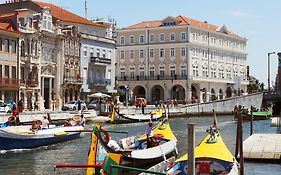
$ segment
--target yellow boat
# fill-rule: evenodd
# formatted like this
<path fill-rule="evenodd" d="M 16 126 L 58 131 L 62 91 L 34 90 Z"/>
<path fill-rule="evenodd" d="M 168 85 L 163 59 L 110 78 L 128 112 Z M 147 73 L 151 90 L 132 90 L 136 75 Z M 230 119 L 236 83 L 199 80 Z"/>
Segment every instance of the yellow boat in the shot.
<path fill-rule="evenodd" d="M 215 127 L 211 127 L 208 131 L 208 133 L 198 146 L 195 147 L 195 174 L 199 175 L 202 174 L 206 175 L 207 174 L 219 174 L 238 175 L 238 163 L 223 141 L 220 133 Z M 187 175 L 187 159 L 188 157 L 186 153 L 185 155 L 178 159 L 175 164 L 168 172 L 171 174 L 177 172 L 181 175 Z"/>
<path fill-rule="evenodd" d="M 108 144 L 110 137 L 109 135 L 111 131 L 104 130 L 101 126 L 97 125 L 94 129 L 94 132 L 98 140 L 107 153 L 117 153 L 122 155 L 122 160 L 120 165 L 132 167 L 142 168 L 162 161 L 172 156 L 176 156 L 178 152 L 176 147 L 177 143 L 177 139 L 173 133 L 167 120 L 166 119 L 156 125 L 153 129 L 153 147 L 147 148 L 147 142 L 146 135 L 144 135 L 135 140 L 131 137 L 127 137 L 119 140 L 119 144 L 121 149 L 116 151 L 112 148 L 108 146 Z M 129 147 L 128 142 L 133 143 L 134 148 Z"/>

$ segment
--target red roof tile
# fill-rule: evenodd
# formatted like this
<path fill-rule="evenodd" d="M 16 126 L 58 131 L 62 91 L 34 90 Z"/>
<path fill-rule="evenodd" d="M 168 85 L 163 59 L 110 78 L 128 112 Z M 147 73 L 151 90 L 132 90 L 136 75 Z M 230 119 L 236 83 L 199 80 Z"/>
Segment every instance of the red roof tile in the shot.
<path fill-rule="evenodd" d="M 37 1 L 32 1 L 35 3 L 41 7 L 41 8 L 48 7 L 51 9 L 51 12 L 54 17 L 61 20 L 62 21 L 71 22 L 75 23 L 88 25 L 102 27 L 106 27 L 106 25 L 100 24 L 98 24 L 84 18 L 70 12 L 61 8 L 50 3 L 41 2 Z"/>
<path fill-rule="evenodd" d="M 190 25 L 214 31 L 216 31 L 219 27 L 215 25 L 209 24 L 209 23 L 196 20 L 183 16 L 182 17 L 181 15 L 176 17 L 179 26 L 180 25 Z M 162 23 L 162 20 L 157 20 L 153 21 L 147 21 L 135 24 L 125 28 L 126 29 L 136 29 L 141 28 L 160 27 Z M 241 37 L 235 34 L 230 32 L 231 33 L 227 33 L 232 36 L 241 38 Z"/>

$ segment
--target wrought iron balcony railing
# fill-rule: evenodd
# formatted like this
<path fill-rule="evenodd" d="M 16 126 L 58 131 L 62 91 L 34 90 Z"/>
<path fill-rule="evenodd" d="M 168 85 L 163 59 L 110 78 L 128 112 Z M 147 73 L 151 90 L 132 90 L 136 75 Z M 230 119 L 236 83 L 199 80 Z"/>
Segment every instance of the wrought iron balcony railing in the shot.
<path fill-rule="evenodd" d="M 107 58 L 97 57 L 91 57 L 91 63 L 98 63 L 109 64 L 110 66 L 111 62 L 111 59 Z"/>

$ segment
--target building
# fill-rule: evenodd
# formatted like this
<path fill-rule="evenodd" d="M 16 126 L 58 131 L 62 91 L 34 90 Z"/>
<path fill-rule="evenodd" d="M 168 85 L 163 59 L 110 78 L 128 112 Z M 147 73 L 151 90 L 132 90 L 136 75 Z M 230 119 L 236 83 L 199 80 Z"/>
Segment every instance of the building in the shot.
<path fill-rule="evenodd" d="M 219 27 L 208 23 L 181 16 L 173 17 L 169 16 L 162 20 L 150 21 L 143 22 L 121 29 L 117 29 L 117 47 L 116 60 L 117 64 L 116 71 L 117 80 L 120 88 L 124 88 L 129 89 L 129 95 L 131 98 L 144 97 L 151 102 L 158 100 L 167 100 L 176 99 L 181 102 L 203 102 L 213 100 L 226 98 L 246 92 L 248 82 L 246 72 L 247 66 L 246 62 L 247 58 L 246 44 L 247 40 L 228 30 L 225 25 Z"/>
<path fill-rule="evenodd" d="M 18 69 L 19 60 L 18 51 L 18 40 L 20 36 L 20 34 L 15 27 L 10 19 L 7 18 L 0 21 L 0 100 L 5 101 L 7 104 L 11 101 L 17 101 L 18 97 L 19 84 Z M 8 14 L 4 16 L 0 16 L 0 18 L 5 17 L 12 16 L 15 14 L 11 13 L 13 14 Z"/>
<path fill-rule="evenodd" d="M 115 24 L 114 20 L 110 19 L 107 20 L 103 19 L 97 19 L 93 21 L 97 24 L 104 25 L 105 27 L 98 30 L 95 34 L 91 34 L 83 32 L 81 32 L 81 66 L 83 81 L 82 89 L 81 90 L 83 97 L 82 99 L 88 101 L 87 95 L 97 92 L 110 93 L 115 93 L 115 56 L 116 40 L 114 36 L 115 28 Z"/>
<path fill-rule="evenodd" d="M 110 72 L 114 71 L 114 55 L 115 41 L 111 38 L 107 37 L 109 30 L 109 25 L 92 21 L 79 16 L 52 4 L 39 1 L 23 0 L 16 0 L 12 1 L 8 1 L 4 4 L 0 4 L 0 10 L 1 20 L 10 19 L 21 35 L 19 39 L 19 51 L 20 55 L 19 68 L 20 85 L 19 92 L 19 99 L 23 99 L 25 109 L 32 110 L 36 109 L 40 110 L 49 109 L 60 109 L 63 104 L 69 101 L 80 99 L 81 92 L 88 91 L 88 88 L 82 88 L 83 80 L 81 74 L 87 74 L 85 83 L 89 83 L 93 73 L 97 73 L 99 79 L 105 83 L 99 88 L 90 88 L 89 92 L 112 90 L 114 87 L 114 82 L 115 74 Z M 84 52 L 85 43 L 89 44 L 89 53 L 91 48 L 100 49 L 100 57 L 96 57 L 95 61 L 91 61 L 90 55 L 81 57 Z M 99 60 L 103 59 L 104 49 L 111 60 L 106 60 L 106 66 Z M 13 12 L 14 16 L 7 16 Z M 94 69 L 101 69 L 101 73 Z M 109 78 L 108 82 L 102 79 Z M 86 67 L 84 62 L 89 63 Z"/>

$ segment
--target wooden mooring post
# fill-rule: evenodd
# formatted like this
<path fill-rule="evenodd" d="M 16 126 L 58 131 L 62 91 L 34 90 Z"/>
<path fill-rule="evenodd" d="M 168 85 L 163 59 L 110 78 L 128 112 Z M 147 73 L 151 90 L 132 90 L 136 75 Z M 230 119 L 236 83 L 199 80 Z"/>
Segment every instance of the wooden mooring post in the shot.
<path fill-rule="evenodd" d="M 250 111 L 251 115 L 250 122 L 250 137 L 253 133 L 253 106 L 251 106 Z"/>
<path fill-rule="evenodd" d="M 188 126 L 188 174 L 191 175 L 195 175 L 195 155 L 194 151 L 195 147 L 195 135 L 194 128 L 195 124 L 193 123 L 189 123 Z"/>
<path fill-rule="evenodd" d="M 237 126 L 236 139 L 235 156 L 236 160 L 238 157 L 238 151 L 239 153 L 239 165 L 240 163 L 239 175 L 244 175 L 244 166 L 243 149 L 243 132 L 242 121 L 243 121 L 242 116 L 239 111 L 237 114 L 238 119 L 237 117 Z"/>

